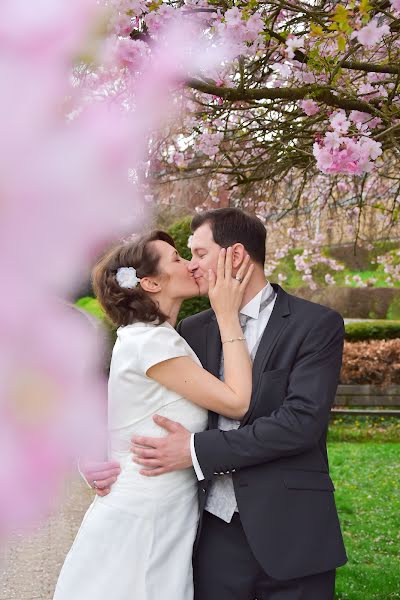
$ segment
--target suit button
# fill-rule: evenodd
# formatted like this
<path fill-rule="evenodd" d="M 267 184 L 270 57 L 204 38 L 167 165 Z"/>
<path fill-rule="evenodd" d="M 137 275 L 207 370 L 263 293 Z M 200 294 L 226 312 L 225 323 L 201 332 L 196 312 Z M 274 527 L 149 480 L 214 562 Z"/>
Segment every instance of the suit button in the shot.
<path fill-rule="evenodd" d="M 206 490 L 203 486 L 202 491 L 204 493 L 206 493 Z"/>

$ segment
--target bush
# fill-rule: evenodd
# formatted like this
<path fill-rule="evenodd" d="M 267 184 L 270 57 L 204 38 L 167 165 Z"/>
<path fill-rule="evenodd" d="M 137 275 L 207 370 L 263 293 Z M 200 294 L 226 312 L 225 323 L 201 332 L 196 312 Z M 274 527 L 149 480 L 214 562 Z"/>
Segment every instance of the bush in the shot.
<path fill-rule="evenodd" d="M 346 339 L 354 342 L 364 340 L 382 340 L 400 338 L 400 321 L 391 320 L 376 320 L 372 321 L 364 321 L 347 323 L 345 326 L 346 334 Z"/>
<path fill-rule="evenodd" d="M 388 319 L 400 319 L 400 296 L 396 296 L 392 301 L 388 309 L 388 311 L 386 317 Z"/>
<path fill-rule="evenodd" d="M 191 230 L 190 226 L 191 222 L 191 217 L 185 217 L 185 218 L 175 223 L 168 228 L 168 233 L 173 237 L 178 251 L 180 255 L 187 260 L 191 260 L 191 252 L 188 246 L 188 239 L 191 234 Z M 183 302 L 178 318 L 178 322 L 182 319 L 210 308 L 210 304 L 208 298 L 204 297 L 197 297 Z"/>
<path fill-rule="evenodd" d="M 77 300 L 75 304 L 80 308 L 84 309 L 86 311 L 90 314 L 102 321 L 108 323 L 107 318 L 97 300 L 97 299 L 89 296 L 85 296 Z"/>
<path fill-rule="evenodd" d="M 191 260 L 191 252 L 188 246 L 188 240 L 191 233 L 191 217 L 186 217 L 172 224 L 167 230 L 168 234 L 174 239 L 177 249 L 181 257 L 185 258 L 187 260 Z"/>
<path fill-rule="evenodd" d="M 393 340 L 372 340 L 360 342 L 349 343 L 345 343 L 343 358 L 343 363 L 340 380 L 342 384 L 368 384 L 379 385 L 400 384 L 400 339 Z"/>

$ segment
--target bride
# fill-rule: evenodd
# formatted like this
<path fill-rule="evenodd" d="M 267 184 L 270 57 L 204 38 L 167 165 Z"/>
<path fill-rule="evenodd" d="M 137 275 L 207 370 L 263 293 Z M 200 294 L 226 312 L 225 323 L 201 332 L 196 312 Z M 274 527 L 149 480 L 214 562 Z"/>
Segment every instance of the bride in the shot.
<path fill-rule="evenodd" d="M 54 600 L 187 600 L 193 599 L 192 564 L 192 549 L 198 521 L 197 481 L 192 468 L 151 478 L 142 476 L 130 453 L 130 441 L 133 435 L 160 436 L 166 434 L 151 419 L 156 413 L 178 421 L 194 433 L 206 429 L 208 410 L 240 420 L 248 409 L 251 393 L 251 363 L 238 315 L 243 295 L 253 269 L 248 257 L 236 277 L 232 277 L 232 249 L 221 250 L 216 274 L 209 271 L 210 301 L 216 315 L 223 344 L 224 383 L 204 370 L 194 352 L 174 328 L 182 300 L 199 295 L 199 289 L 184 260 L 180 257 L 170 236 L 158 230 L 112 249 L 96 265 L 93 272 L 93 284 L 98 299 L 111 321 L 119 327 L 110 367 L 108 402 L 109 456 L 121 464 L 121 473 L 107 496 L 95 498 L 88 510 L 62 568 L 55 591 Z"/>

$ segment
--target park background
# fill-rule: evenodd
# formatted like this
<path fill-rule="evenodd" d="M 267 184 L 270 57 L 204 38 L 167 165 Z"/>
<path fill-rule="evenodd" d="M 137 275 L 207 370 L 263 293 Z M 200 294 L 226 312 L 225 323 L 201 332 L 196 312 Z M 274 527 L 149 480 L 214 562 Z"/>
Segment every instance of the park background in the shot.
<path fill-rule="evenodd" d="M 0 295 L 0 417 L 0 446 L 7 461 L 0 462 L 0 536 L 7 538 L 1 562 L 0 600 L 51 600 L 56 577 L 92 493 L 76 476 L 75 461 L 96 426 L 96 412 L 85 408 L 102 397 L 92 373 L 107 369 L 107 359 L 92 339 L 92 316 L 102 322 L 109 349 L 114 335 L 91 293 L 88 274 L 97 254 L 112 241 L 157 225 L 173 234 L 182 255 L 189 259 L 190 215 L 212 207 L 237 206 L 256 214 L 268 229 L 266 277 L 281 284 L 287 291 L 337 309 L 346 319 L 346 339 L 341 380 L 329 434 L 329 456 L 349 562 L 338 574 L 336 600 L 386 600 L 400 598 L 398 558 L 400 551 L 400 426 L 400 232 L 399 228 L 400 56 L 400 0 L 289 1 L 193 0 L 37 0 L 27 6 L 23 0 L 3 0 L 0 10 L 0 73 L 6 84 L 0 96 L 1 149 L 0 269 L 6 292 Z M 184 303 L 181 318 L 208 307 L 205 299 Z M 71 317 L 71 303 L 89 316 L 87 329 Z M 23 533 L 10 531 L 22 521 Z M 55 490 L 63 485 L 62 504 Z M 31 531 L 38 517 L 42 526 Z"/>

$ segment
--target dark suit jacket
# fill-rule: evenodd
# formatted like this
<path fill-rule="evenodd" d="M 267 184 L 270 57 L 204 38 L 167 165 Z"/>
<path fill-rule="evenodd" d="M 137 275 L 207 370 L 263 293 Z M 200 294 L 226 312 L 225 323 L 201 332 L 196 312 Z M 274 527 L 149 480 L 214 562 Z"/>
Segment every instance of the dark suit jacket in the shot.
<path fill-rule="evenodd" d="M 252 552 L 267 574 L 279 580 L 285 580 L 334 569 L 347 561 L 333 495 L 334 487 L 329 474 L 326 439 L 330 410 L 334 400 L 340 373 L 344 335 L 343 319 L 338 313 L 328 308 L 287 294 L 280 286 L 273 284 L 277 294 L 277 299 L 254 360 L 252 397 L 249 409 L 238 430 L 226 432 L 218 430 L 218 415 L 209 413 L 209 430 L 195 435 L 195 451 L 206 480 L 200 483 L 200 507 L 203 511 L 210 481 L 221 474 L 231 472 L 241 520 Z M 218 377 L 221 349 L 221 343 L 217 321 L 212 309 L 184 319 L 177 330 L 189 343 L 206 369 Z"/>

